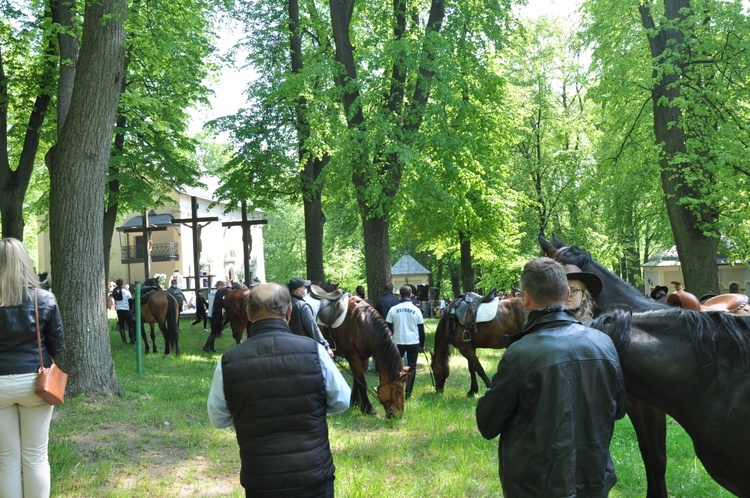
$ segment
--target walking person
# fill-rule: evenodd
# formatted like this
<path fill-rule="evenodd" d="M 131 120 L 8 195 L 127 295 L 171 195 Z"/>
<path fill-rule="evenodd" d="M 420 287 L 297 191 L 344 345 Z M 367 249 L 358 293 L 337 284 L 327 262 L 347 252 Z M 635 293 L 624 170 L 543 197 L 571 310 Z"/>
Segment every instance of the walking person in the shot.
<path fill-rule="evenodd" d="M 476 405 L 476 420 L 480 432 L 487 440 L 499 436 L 499 472 L 504 496 L 508 498 L 523 497 L 606 497 L 617 480 L 609 449 L 616 420 L 625 416 L 626 396 L 619 359 L 612 341 L 606 334 L 581 324 L 572 317 L 566 303 L 570 293 L 564 266 L 549 258 L 543 257 L 527 262 L 521 276 L 523 305 L 530 313 L 521 333 L 516 335 L 501 359 L 490 386 Z"/>
<path fill-rule="evenodd" d="M 405 392 L 405 398 L 409 399 L 412 393 L 416 377 L 418 354 L 424 351 L 425 336 L 422 311 L 412 303 L 411 298 L 412 289 L 409 285 L 405 285 L 400 288 L 399 293 L 401 297 L 399 303 L 391 307 L 386 317 L 386 321 L 391 329 L 401 357 L 406 354 L 409 376 Z"/>
<path fill-rule="evenodd" d="M 125 334 L 125 327 L 127 324 L 130 344 L 136 344 L 136 339 L 135 324 L 131 309 L 132 296 L 127 288 L 123 287 L 123 279 L 117 279 L 115 283 L 115 287 L 112 292 L 113 297 L 115 300 L 115 308 L 118 319 L 118 329 L 123 343 L 128 343 Z"/>
<path fill-rule="evenodd" d="M 348 409 L 351 390 L 322 346 L 310 338 L 290 333 L 289 322 L 293 310 L 289 290 L 278 283 L 259 284 L 248 297 L 247 314 L 251 323 L 247 340 L 224 353 L 216 368 L 207 403 L 209 421 L 217 428 L 234 427 L 240 451 L 241 465 L 240 481 L 248 497 L 278 498 L 287 497 L 334 497 L 334 467 L 329 440 L 326 413 L 340 413 Z"/>
<path fill-rule="evenodd" d="M 208 319 L 207 308 L 207 300 L 203 296 L 203 291 L 196 291 L 196 306 L 195 319 L 190 326 L 193 326 L 203 321 L 204 331 L 208 331 L 207 326 Z"/>
<path fill-rule="evenodd" d="M 39 355 L 34 290 L 39 314 L 39 328 L 44 366 L 48 368 L 64 348 L 63 326 L 55 296 L 49 291 L 38 288 L 38 278 L 33 268 L 28 252 L 21 242 L 12 238 L 5 238 L 0 243 L 0 498 L 45 498 L 50 496 L 51 476 L 48 454 L 49 428 L 54 407 L 35 395 L 39 366 Z"/>

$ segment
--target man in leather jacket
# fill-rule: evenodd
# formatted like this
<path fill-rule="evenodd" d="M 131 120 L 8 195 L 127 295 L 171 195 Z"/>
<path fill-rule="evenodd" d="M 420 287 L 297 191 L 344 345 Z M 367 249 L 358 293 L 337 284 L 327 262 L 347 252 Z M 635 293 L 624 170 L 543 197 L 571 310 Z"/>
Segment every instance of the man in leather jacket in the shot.
<path fill-rule="evenodd" d="M 476 412 L 477 425 L 482 435 L 489 440 L 500 434 L 499 450 L 500 476 L 504 497 L 605 497 L 617 481 L 609 450 L 615 421 L 625 415 L 626 395 L 619 360 L 611 339 L 600 331 L 586 327 L 573 319 L 565 305 L 569 292 L 565 271 L 560 264 L 544 256 L 526 263 L 521 278 L 524 306 L 530 313 L 522 332 L 514 336 L 484 397 L 478 401 Z"/>

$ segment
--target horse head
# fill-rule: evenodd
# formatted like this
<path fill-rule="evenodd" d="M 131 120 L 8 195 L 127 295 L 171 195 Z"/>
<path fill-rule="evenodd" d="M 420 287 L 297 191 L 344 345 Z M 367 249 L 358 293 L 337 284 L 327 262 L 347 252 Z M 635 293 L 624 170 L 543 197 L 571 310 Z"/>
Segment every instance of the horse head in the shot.
<path fill-rule="evenodd" d="M 431 368 L 434 376 L 436 392 L 442 394 L 447 379 L 450 375 L 450 370 L 449 359 L 450 353 L 449 342 L 449 335 L 453 332 L 450 330 L 451 326 L 455 329 L 455 325 L 451 317 L 449 310 L 446 310 L 439 321 L 435 335 L 435 346 L 434 350 L 430 350 L 431 362 Z"/>
<path fill-rule="evenodd" d="M 386 413 L 386 417 L 390 419 L 394 416 L 399 417 L 403 416 L 405 408 L 405 383 L 407 382 L 409 367 L 402 367 L 401 371 L 397 377 L 386 382 L 379 384 L 376 389 L 377 397 L 384 408 Z"/>

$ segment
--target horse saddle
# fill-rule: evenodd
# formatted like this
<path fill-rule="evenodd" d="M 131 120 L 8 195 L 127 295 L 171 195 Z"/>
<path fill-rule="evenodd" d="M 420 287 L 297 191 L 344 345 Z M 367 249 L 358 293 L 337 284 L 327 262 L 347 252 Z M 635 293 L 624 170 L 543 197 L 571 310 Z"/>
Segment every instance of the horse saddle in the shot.
<path fill-rule="evenodd" d="M 303 298 L 310 304 L 316 319 L 318 325 L 330 327 L 331 329 L 339 327 L 345 319 L 348 308 L 349 295 L 340 289 L 328 293 L 318 286 L 314 284 L 310 286 L 310 293 Z"/>
<path fill-rule="evenodd" d="M 160 290 L 158 287 L 152 286 L 142 286 L 141 291 L 141 305 L 145 305 L 148 301 L 150 294 L 151 294 Z"/>
<path fill-rule="evenodd" d="M 750 315 L 750 298 L 744 294 L 732 293 L 719 295 L 712 297 L 701 303 L 696 296 L 681 288 L 681 285 L 677 285 L 677 290 L 667 297 L 666 304 L 671 306 L 678 307 L 689 310 L 705 312 L 712 311 L 719 311 L 742 316 Z"/>
<path fill-rule="evenodd" d="M 476 331 L 476 324 L 486 322 L 494 319 L 498 309 L 497 304 L 498 298 L 496 288 L 492 288 L 489 294 L 482 296 L 473 292 L 470 292 L 457 298 L 451 306 L 450 312 L 452 317 L 464 326 L 464 330 L 462 340 L 467 342 L 471 340 L 471 333 Z"/>

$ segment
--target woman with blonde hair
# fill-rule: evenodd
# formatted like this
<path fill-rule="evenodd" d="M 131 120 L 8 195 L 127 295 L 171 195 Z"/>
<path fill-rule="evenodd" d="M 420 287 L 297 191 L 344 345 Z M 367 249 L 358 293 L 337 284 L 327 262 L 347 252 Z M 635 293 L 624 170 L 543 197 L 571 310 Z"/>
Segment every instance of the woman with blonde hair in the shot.
<path fill-rule="evenodd" d="M 585 323 L 592 320 L 594 311 L 595 303 L 594 299 L 600 294 L 603 286 L 602 282 L 599 276 L 593 273 L 583 271 L 578 267 L 574 265 L 564 265 L 565 270 L 568 281 L 570 293 L 566 305 L 569 309 L 574 319 L 582 323 Z"/>
<path fill-rule="evenodd" d="M 53 360 L 64 348 L 62 322 L 55 297 L 51 292 L 38 288 L 38 279 L 25 246 L 18 239 L 6 238 L 0 241 L 0 498 L 27 498 L 50 497 L 50 468 L 48 457 L 49 424 L 54 409 L 35 394 L 39 364 L 39 356 L 36 331 L 35 294 L 38 307 L 42 354 L 45 367 L 49 367 Z"/>

